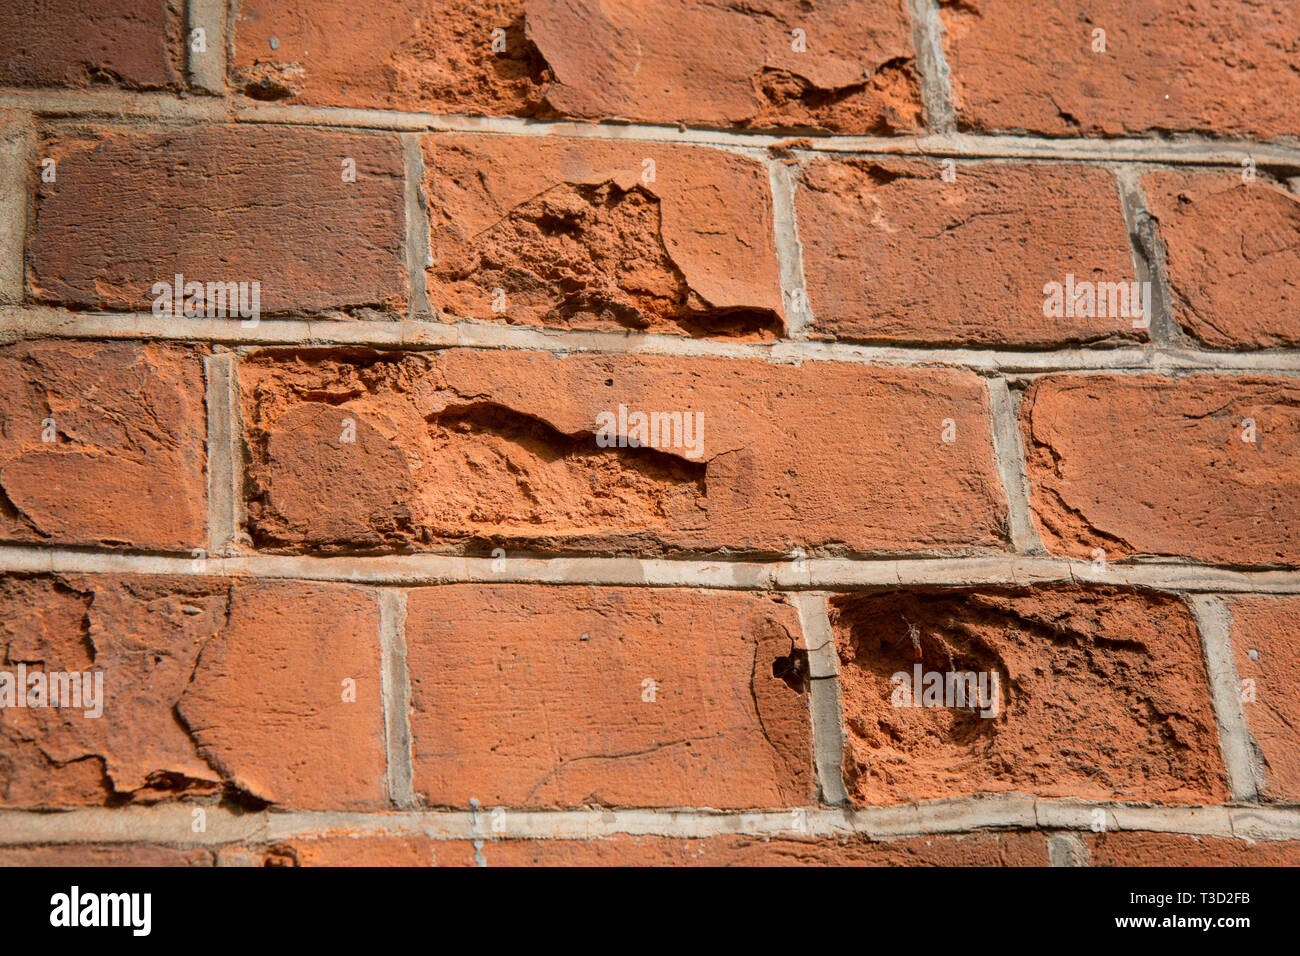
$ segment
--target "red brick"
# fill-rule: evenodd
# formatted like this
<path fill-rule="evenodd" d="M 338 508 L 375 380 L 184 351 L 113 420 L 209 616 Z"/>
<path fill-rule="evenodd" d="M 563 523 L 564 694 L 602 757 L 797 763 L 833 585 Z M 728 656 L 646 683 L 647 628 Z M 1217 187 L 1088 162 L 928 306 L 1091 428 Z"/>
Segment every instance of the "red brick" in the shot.
<path fill-rule="evenodd" d="M 449 113 L 528 116 L 547 113 L 542 92 L 547 68 L 523 29 L 524 0 L 387 0 L 382 4 L 362 6 L 348 0 L 241 0 L 234 21 L 232 73 L 235 83 L 248 97 L 305 104 Z M 494 29 L 505 30 L 506 52 L 491 51 Z"/>
<path fill-rule="evenodd" d="M 103 672 L 103 716 L 87 718 L 83 711 L 49 707 L 0 709 L 0 806 L 50 808 L 153 801 L 178 796 L 214 796 L 220 789 L 270 803 L 313 808 L 363 807 L 382 803 L 385 770 L 374 596 L 353 588 L 290 582 L 238 583 L 213 578 L 125 577 L 73 575 L 0 578 L 0 665 L 11 674 L 22 661 L 31 669 Z M 343 677 L 356 679 L 356 703 L 341 702 Z"/>
<path fill-rule="evenodd" d="M 1134 267 L 1116 183 L 1109 170 L 1073 165 L 961 163 L 952 182 L 944 181 L 938 161 L 848 160 L 808 162 L 796 199 L 805 280 L 816 333 L 849 340 L 1029 346 L 1147 335 L 1128 316 L 1050 317 L 1045 315 L 1046 283 L 1089 282 L 1134 283 Z"/>
<path fill-rule="evenodd" d="M 1229 602 L 1232 618 L 1231 639 L 1238 677 L 1242 684 L 1242 704 L 1248 730 L 1262 758 L 1265 774 L 1265 794 L 1268 798 L 1294 801 L 1300 798 L 1300 715 L 1300 630 L 1300 597 L 1233 597 Z"/>
<path fill-rule="evenodd" d="M 431 806 L 464 806 L 473 798 L 484 804 L 524 807 L 613 806 L 777 807 L 807 805 L 813 798 L 810 722 L 804 692 L 806 661 L 796 648 L 800 633 L 795 609 L 769 597 L 727 592 L 515 585 L 453 585 L 410 592 L 405 629 L 410 676 L 415 789 Z"/>
<path fill-rule="evenodd" d="M 386 757 L 378 639 L 378 609 L 375 594 L 359 588 L 301 582 L 261 582 L 236 585 L 231 594 L 225 640 L 206 645 L 176 711 L 207 758 L 238 790 L 269 803 L 319 809 L 362 809 L 385 805 Z M 347 681 L 355 700 L 347 700 Z"/>
<path fill-rule="evenodd" d="M 1115 832 L 1102 834 L 1086 834 L 1085 840 L 1089 848 L 1092 866 L 1198 866 L 1202 867 L 1279 866 L 1300 866 L 1300 841 L 1256 842 L 1236 839 L 1178 834 L 1132 832 Z"/>
<path fill-rule="evenodd" d="M 183 70 L 181 3 L 162 0 L 8 0 L 0 11 L 0 85 L 18 87 L 111 85 L 129 88 L 178 87 Z"/>
<path fill-rule="evenodd" d="M 1300 51 L 1294 3 L 1287 0 L 1225 5 L 1214 0 L 1197 0 L 1176 4 L 1160 0 L 1049 0 L 1028 9 L 1013 0 L 972 0 L 941 5 L 946 50 L 961 127 L 976 131 L 1025 130 L 1053 135 L 1116 136 L 1178 131 L 1247 138 L 1294 137 L 1300 129 L 1300 74 L 1293 68 Z M 1093 53 L 1094 29 L 1105 29 L 1106 53 Z"/>
<path fill-rule="evenodd" d="M 1045 838 L 1041 834 L 1010 832 L 935 836 L 875 842 L 859 839 L 824 839 L 732 835 L 698 838 L 623 835 L 591 840 L 553 839 L 488 839 L 476 844 L 463 840 L 432 840 L 422 837 L 361 834 L 331 835 L 314 839 L 301 839 L 263 851 L 268 866 L 289 860 L 301 866 L 390 866 L 535 867 L 617 866 L 1048 866 Z"/>
<path fill-rule="evenodd" d="M 430 209 L 432 266 L 428 272 L 429 298 L 435 312 L 452 321 L 465 317 L 558 327 L 766 335 L 780 332 L 782 309 L 766 168 L 759 162 L 715 149 L 635 143 L 439 134 L 425 139 L 425 191 Z M 494 302 L 499 288 L 506 298 Z"/>
<path fill-rule="evenodd" d="M 1174 555 L 1206 563 L 1245 565 L 1295 564 L 1300 558 L 1300 513 L 1293 507 L 1300 485 L 1296 463 L 1300 445 L 1300 388 L 1293 379 L 1204 374 L 1172 379 L 1160 376 L 1066 375 L 1039 378 L 1023 399 L 1021 420 L 1025 440 L 1034 514 L 1046 547 L 1054 553 L 1085 559 L 1098 547 L 1111 559 L 1136 555 Z M 1255 442 L 1247 442 L 1246 418 L 1255 422 Z"/>
<path fill-rule="evenodd" d="M 570 0 L 532 0 L 527 5 L 527 31 L 553 73 L 545 89 L 548 104 L 563 115 L 592 119 L 615 117 L 658 123 L 680 122 L 711 127 L 811 128 L 859 134 L 915 131 L 923 125 L 907 14 L 900 0 L 865 0 L 852 4 L 782 0 L 712 3 L 701 0 L 607 0 L 599 4 L 574 3 Z M 797 52 L 794 31 L 803 30 L 807 49 Z"/>
<path fill-rule="evenodd" d="M 240 367 L 250 451 L 250 529 L 262 547 L 330 550 L 480 547 L 488 541 L 539 549 L 618 549 L 649 553 L 690 548 L 782 552 L 797 544 L 839 552 L 1004 546 L 1005 505 L 993 464 L 985 387 L 973 373 L 929 370 L 900 370 L 821 362 L 795 367 L 748 360 L 453 350 L 435 353 L 262 352 Z M 598 413 L 616 414 L 620 402 L 632 410 L 702 414 L 703 440 L 698 459 L 689 448 L 600 448 L 595 439 Z M 346 418 L 355 422 L 355 443 L 342 442 Z M 942 442 L 945 418 L 953 421 L 955 441 Z"/>
<path fill-rule="evenodd" d="M 32 341 L 0 348 L 0 539 L 57 544 L 99 544 L 174 551 L 206 546 L 205 412 L 203 370 L 195 352 L 165 346 L 94 342 Z"/>
<path fill-rule="evenodd" d="M 907 14 L 900 0 L 875 0 L 853 5 L 766 0 L 756 5 L 679 0 L 650 4 L 637 0 L 617 0 L 596 5 L 546 0 L 405 0 L 366 10 L 342 0 L 324 2 L 245 0 L 236 19 L 233 74 L 242 91 L 255 98 L 324 105 L 385 108 L 427 112 L 597 119 L 618 118 L 665 124 L 823 129 L 847 133 L 889 133 L 921 129 L 922 117 Z M 794 52 L 792 30 L 805 30 L 807 51 Z M 504 30 L 505 51 L 491 50 L 495 29 Z"/>
<path fill-rule="evenodd" d="M 213 865 L 213 853 L 205 849 L 179 849 L 165 846 L 104 844 L 100 845 L 68 844 L 26 847 L 0 847 L 0 867 L 208 867 Z"/>
<path fill-rule="evenodd" d="M 182 274 L 188 282 L 259 282 L 262 313 L 347 309 L 352 311 L 405 309 L 407 278 L 404 257 L 403 159 L 400 143 L 394 135 L 331 132 L 283 126 L 235 127 L 218 125 L 157 130 L 100 129 L 89 133 L 69 130 L 48 134 L 41 156 L 56 159 L 57 181 L 40 185 L 33 229 L 27 247 L 29 293 L 38 300 L 82 307 L 151 310 L 155 300 L 153 285 Z M 345 159 L 355 160 L 356 182 L 343 182 Z"/>
<path fill-rule="evenodd" d="M 832 622 L 839 654 L 847 742 L 845 765 L 849 793 L 858 804 L 889 804 L 970 794 L 1011 792 L 1102 800 L 1127 799 L 1167 803 L 1221 803 L 1228 795 L 1197 630 L 1187 605 L 1175 596 L 1110 588 L 1054 588 L 909 591 L 833 597 Z M 902 706 L 917 663 L 924 673 L 972 672 L 999 675 L 999 703 L 991 717 L 962 706 Z"/>
<path fill-rule="evenodd" d="M 1294 347 L 1300 343 L 1300 198 L 1258 176 L 1253 183 L 1244 183 L 1241 169 L 1223 172 L 1158 171 L 1142 177 L 1142 184 L 1167 254 L 1167 268 L 1176 317 L 1185 331 L 1213 348 L 1251 348 Z"/>

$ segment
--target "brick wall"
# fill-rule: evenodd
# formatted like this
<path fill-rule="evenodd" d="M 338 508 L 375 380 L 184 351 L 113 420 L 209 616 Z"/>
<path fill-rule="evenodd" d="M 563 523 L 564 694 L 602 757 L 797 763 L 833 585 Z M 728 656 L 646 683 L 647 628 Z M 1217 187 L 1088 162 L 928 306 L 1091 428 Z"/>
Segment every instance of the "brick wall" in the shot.
<path fill-rule="evenodd" d="M 757 3 L 410 0 L 18 0 L 0 16 L 0 704 L 0 864 L 285 865 L 716 864 L 1029 865 L 1300 863 L 1300 465 L 1300 36 L 1294 3 L 871 0 Z M 54 673 L 103 676 L 98 716 L 30 694 Z"/>

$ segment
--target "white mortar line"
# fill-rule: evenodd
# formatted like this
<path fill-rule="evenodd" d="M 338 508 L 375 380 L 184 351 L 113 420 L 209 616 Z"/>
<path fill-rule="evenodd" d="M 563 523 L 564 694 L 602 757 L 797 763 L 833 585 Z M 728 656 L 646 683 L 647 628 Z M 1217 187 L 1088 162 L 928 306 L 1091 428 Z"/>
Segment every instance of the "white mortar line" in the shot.
<path fill-rule="evenodd" d="M 406 593 L 400 590 L 384 589 L 379 592 L 380 636 L 382 664 L 382 695 L 384 708 L 387 761 L 387 790 L 390 800 L 395 807 L 405 809 L 417 806 L 413 780 L 412 736 L 409 715 L 410 687 L 406 661 L 405 625 L 406 619 Z"/>
<path fill-rule="evenodd" d="M 1005 379 L 997 377 L 988 379 L 988 385 L 994 454 L 1007 501 L 1011 542 L 1014 549 L 1021 554 L 1046 554 L 1031 513 L 1029 481 L 1018 417 L 1018 402 L 1011 394 Z"/>
<path fill-rule="evenodd" d="M 303 346 L 343 345 L 425 349 L 453 347 L 626 355 L 642 354 L 757 360 L 780 364 L 826 361 L 880 366 L 958 368 L 989 374 L 1028 376 L 1065 372 L 1101 372 L 1127 374 L 1195 372 L 1300 375 L 1300 349 L 1246 352 L 1218 352 L 1190 349 L 1103 348 L 1020 351 L 931 347 L 872 346 L 806 341 L 784 341 L 766 344 L 701 339 L 661 334 L 546 330 L 475 322 L 445 323 L 431 320 L 261 319 L 255 327 L 244 328 L 238 319 L 197 319 L 179 321 L 146 313 L 81 313 L 50 306 L 0 306 L 0 336 L 186 341 L 254 346 Z"/>
<path fill-rule="evenodd" d="M 1210 694 L 1231 795 L 1235 801 L 1250 802 L 1258 800 L 1262 789 L 1262 774 L 1252 758 L 1253 743 L 1246 724 L 1231 642 L 1231 616 L 1228 608 L 1222 599 L 1212 595 L 1201 595 L 1190 598 L 1190 602 L 1200 635 L 1210 687 Z"/>
<path fill-rule="evenodd" d="M 423 192 L 424 166 L 419 137 L 403 136 L 404 167 L 405 247 L 410 295 L 408 317 L 427 316 L 432 312 L 427 294 L 426 269 L 432 265 L 429 232 L 429 220 Z"/>
<path fill-rule="evenodd" d="M 807 330 L 814 324 L 804 276 L 802 250 L 798 234 L 795 197 L 798 177 L 797 169 L 788 162 L 771 158 L 767 163 L 773 208 L 774 236 L 785 316 L 786 336 L 790 339 L 799 340 L 807 338 Z"/>
<path fill-rule="evenodd" d="M 204 364 L 207 419 L 206 460 L 208 508 L 208 557 L 228 554 L 237 543 L 243 509 L 242 458 L 237 437 L 240 433 L 235 378 L 235 358 L 232 353 L 224 352 L 205 357 Z"/>
<path fill-rule="evenodd" d="M 14 116 L 11 122 L 0 125 L 0 243 L 0 305 L 21 303 L 25 295 L 25 248 L 30 196 L 36 178 L 33 146 L 34 132 L 28 116 Z"/>
<path fill-rule="evenodd" d="M 722 812 L 696 809 L 530 810 L 504 808 L 491 839 L 595 839 L 624 835 L 700 838 L 738 834 L 758 837 L 902 839 L 997 830 L 1092 831 L 1095 808 L 1103 811 L 1106 832 L 1150 832 L 1265 841 L 1300 840 L 1300 808 L 1261 808 L 1153 806 L 1062 799 L 1044 800 L 1017 794 L 953 798 L 917 804 L 853 809 L 806 808 L 797 815 L 789 809 Z M 265 844 L 338 835 L 421 836 L 436 839 L 480 839 L 483 810 L 379 812 L 279 811 L 240 813 L 209 805 L 203 831 L 194 832 L 195 808 L 188 805 L 156 805 L 152 807 L 98 808 L 61 812 L 0 810 L 0 845 L 91 843 L 115 844 L 158 843 L 187 846 L 218 846 L 232 843 Z"/>
<path fill-rule="evenodd" d="M 529 136 L 552 136 L 710 145 L 757 150 L 792 141 L 791 135 L 682 128 L 678 126 L 611 122 L 540 121 L 528 119 L 260 103 L 242 98 L 182 98 L 166 93 L 135 93 L 115 90 L 93 91 L 7 90 L 0 92 L 0 107 L 29 111 L 45 116 L 82 116 L 118 119 L 157 119 L 193 122 L 232 120 L 257 123 L 324 126 L 395 131 L 460 131 Z M 813 141 L 813 152 L 931 155 L 1001 158 L 1035 158 L 1107 162 L 1129 161 L 1239 166 L 1242 158 L 1253 157 L 1258 165 L 1300 169 L 1300 145 L 1242 141 L 1219 141 L 1189 133 L 1172 138 L 1095 139 L 949 133 L 893 137 L 817 135 L 797 137 Z"/>
<path fill-rule="evenodd" d="M 245 554 L 209 557 L 203 570 L 196 570 L 189 554 L 160 555 L 133 551 L 0 543 L 0 573 L 75 573 L 234 576 L 345 582 L 360 585 L 414 586 L 453 583 L 523 583 L 696 588 L 726 590 L 780 590 L 1019 585 L 1053 583 L 1126 586 L 1194 593 L 1300 593 L 1300 570 L 1243 571 L 1189 564 L 1128 564 L 1109 562 L 1103 572 L 1087 560 L 1029 556 L 989 555 L 865 559 L 809 558 L 801 571 L 787 559 L 770 561 L 723 561 L 698 558 L 548 557 L 481 558 L 442 554 L 322 557 L 269 554 Z"/>
<path fill-rule="evenodd" d="M 950 73 L 942 43 L 943 29 L 937 0 L 908 0 L 907 4 L 913 23 L 912 35 L 921 92 L 929 128 L 938 133 L 954 133 L 957 127 L 956 116 L 952 95 Z"/>
<path fill-rule="evenodd" d="M 820 801 L 833 805 L 848 804 L 848 795 L 843 782 L 843 764 L 844 736 L 838 660 L 830 623 L 826 596 L 821 594 L 799 593 L 791 599 L 798 612 L 809 664 L 809 709 L 812 731 L 813 753 Z"/>
<path fill-rule="evenodd" d="M 228 5 L 227 0 L 187 0 L 188 26 L 184 39 L 189 80 L 190 86 L 218 96 L 225 95 Z M 193 49 L 192 36 L 195 29 L 202 29 L 205 34 L 205 52 L 199 53 Z"/>

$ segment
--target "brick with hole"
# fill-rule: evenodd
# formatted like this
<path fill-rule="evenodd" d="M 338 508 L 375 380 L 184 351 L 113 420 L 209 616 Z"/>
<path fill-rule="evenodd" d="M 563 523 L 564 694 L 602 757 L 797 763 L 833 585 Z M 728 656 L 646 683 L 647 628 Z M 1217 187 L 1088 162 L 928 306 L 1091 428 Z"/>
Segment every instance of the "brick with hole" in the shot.
<path fill-rule="evenodd" d="M 814 800 L 805 654 L 797 649 L 800 633 L 797 613 L 787 604 L 770 596 L 712 591 L 510 585 L 452 585 L 409 592 L 405 631 L 411 687 L 411 722 L 415 791 L 429 806 L 464 806 L 553 807 L 602 806 L 787 807 L 809 805 Z"/>
<path fill-rule="evenodd" d="M 200 354 L 187 348 L 119 342 L 59 342 L 49 340 L 14 343 L 0 348 L 0 539 L 45 544 L 112 546 L 165 551 L 186 551 L 206 547 L 206 502 L 204 381 Z"/>
<path fill-rule="evenodd" d="M 1246 724 L 1263 776 L 1263 795 L 1266 799 L 1288 801 L 1300 800 L 1300 676 L 1300 598 L 1277 596 L 1239 596 L 1227 600 L 1231 618 L 1231 641 Z"/>
<path fill-rule="evenodd" d="M 1099 548 L 1107 560 L 1143 555 L 1173 556 L 1204 563 L 1235 566 L 1288 566 L 1300 563 L 1300 512 L 1293 506 L 1300 487 L 1297 453 L 1300 449 L 1300 387 L 1293 378 L 1200 374 L 1182 377 L 1100 374 L 1046 376 L 1035 381 L 1022 400 L 1021 417 L 1034 518 L 1050 553 L 1089 560 Z"/>
<path fill-rule="evenodd" d="M 1149 321 L 1142 306 L 1116 180 L 1109 170 L 1072 164 L 963 163 L 946 166 L 939 160 L 813 160 L 802 165 L 796 207 L 813 334 L 851 341 L 1037 347 L 1110 339 L 1146 338 Z M 1090 302 L 1080 299 L 1049 309 L 1048 283 L 1066 286 L 1072 275 L 1075 285 L 1106 283 L 1105 294 Z"/>
<path fill-rule="evenodd" d="M 1197 630 L 1189 608 L 1177 596 L 1113 588 L 1050 587 L 919 590 L 843 595 L 831 599 L 832 625 L 840 661 L 846 739 L 845 772 L 850 797 L 858 804 L 892 804 L 981 793 L 1026 793 L 1040 796 L 1167 803 L 1217 803 L 1227 799 L 1227 787 Z M 985 692 L 981 698 L 957 693 L 964 686 Z"/>
<path fill-rule="evenodd" d="M 1258 173 L 1253 182 L 1243 182 L 1243 168 L 1223 171 L 1156 171 L 1142 177 L 1142 186 L 1166 252 L 1167 270 L 1176 318 L 1184 330 L 1209 347 L 1224 349 L 1291 348 L 1300 343 L 1300 198 Z"/>
<path fill-rule="evenodd" d="M 1300 129 L 1300 75 L 1294 68 L 1300 49 L 1293 0 L 1266 0 L 1244 4 L 1224 4 L 1214 0 L 1192 0 L 1176 4 L 1161 0 L 1051 0 L 1028 9 L 1014 0 L 965 0 L 940 4 L 945 49 L 960 128 L 978 132 L 1027 131 L 1055 136 L 1131 136 L 1178 132 L 1247 139 L 1293 138 Z"/>
<path fill-rule="evenodd" d="M 242 414 L 250 456 L 248 491 L 249 529 L 257 546 L 270 550 L 330 553 L 436 550 L 485 554 L 493 547 L 552 552 L 594 551 L 642 554 L 721 551 L 779 554 L 796 547 L 834 552 L 1003 550 L 1007 512 L 993 460 L 986 389 L 972 373 L 816 362 L 796 367 L 749 360 L 454 349 L 430 353 L 266 350 L 241 363 Z"/>
<path fill-rule="evenodd" d="M 156 284 L 176 285 L 175 276 L 204 285 L 201 301 L 186 288 L 176 308 L 199 305 L 203 316 L 244 320 L 259 314 L 292 314 L 331 311 L 362 317 L 384 317 L 407 306 L 403 153 L 396 135 L 310 130 L 300 127 L 207 125 L 152 129 L 105 127 L 86 130 L 54 126 L 45 131 L 41 155 L 56 160 L 56 181 L 39 183 L 32 230 L 27 243 L 28 291 L 35 300 L 77 307 L 154 312 L 161 297 Z M 249 283 L 239 291 L 243 309 L 236 310 L 230 283 Z M 173 302 L 162 296 L 164 315 Z"/>
<path fill-rule="evenodd" d="M 177 88 L 184 72 L 182 4 L 177 0 L 8 0 L 0 11 L 0 86 L 144 89 Z"/>
<path fill-rule="evenodd" d="M 243 94 L 258 100 L 427 112 L 595 120 L 624 119 L 660 124 L 892 134 L 922 129 L 923 117 L 907 13 L 900 0 L 870 0 L 850 6 L 824 1 L 763 0 L 760 4 L 625 0 L 595 4 L 570 0 L 404 0 L 365 10 L 345 0 L 275 2 L 244 0 L 235 16 L 232 73 Z"/>
<path fill-rule="evenodd" d="M 767 171 L 759 161 L 706 147 L 484 135 L 437 134 L 424 139 L 425 195 L 429 209 L 431 260 L 426 282 L 433 312 L 449 322 L 467 318 L 568 329 L 630 330 L 769 339 L 782 332 L 782 308 Z"/>
<path fill-rule="evenodd" d="M 348 586 L 282 582 L 235 583 L 220 578 L 92 575 L 8 576 L 0 580 L 0 662 L 6 672 L 102 673 L 97 707 L 0 708 L 0 806 L 50 809 L 229 795 L 251 807 L 269 804 L 309 808 L 374 807 L 383 805 L 385 766 L 375 596 Z M 354 703 L 344 699 L 343 680 L 355 681 Z"/>

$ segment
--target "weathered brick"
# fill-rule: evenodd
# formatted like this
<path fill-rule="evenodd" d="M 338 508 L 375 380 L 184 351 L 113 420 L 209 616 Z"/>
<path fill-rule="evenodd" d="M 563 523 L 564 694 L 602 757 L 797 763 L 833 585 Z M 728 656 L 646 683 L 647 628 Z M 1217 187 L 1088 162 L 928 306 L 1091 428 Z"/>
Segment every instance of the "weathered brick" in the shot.
<path fill-rule="evenodd" d="M 1300 841 L 1251 841 L 1236 839 L 1178 834 L 1135 832 L 1113 832 L 1102 834 L 1084 834 L 1089 849 L 1092 866 L 1197 866 L 1201 867 L 1278 866 L 1300 866 Z"/>
<path fill-rule="evenodd" d="M 1294 137 L 1300 129 L 1300 75 L 1293 67 L 1300 50 L 1294 3 L 1287 0 L 1225 5 L 1214 0 L 1190 0 L 1176 5 L 1162 0 L 1050 0 L 1027 9 L 1015 0 L 971 0 L 940 5 L 954 98 L 962 127 L 973 131 L 1024 130 L 1054 135 L 1115 136 L 1177 131 L 1250 138 Z M 1105 52 L 1094 52 L 1098 29 L 1105 31 Z"/>
<path fill-rule="evenodd" d="M 346 133 L 289 127 L 235 127 L 218 125 L 155 130 L 52 131 L 46 135 L 41 156 L 56 159 L 57 181 L 40 183 L 28 253 L 28 291 L 37 300 L 83 307 L 148 310 L 155 306 L 154 283 L 172 283 L 176 274 L 200 283 L 259 282 L 261 312 L 271 313 L 344 309 L 353 311 L 404 309 L 406 301 L 404 182 L 402 149 L 395 135 Z M 345 181 L 347 159 L 355 163 L 355 182 Z"/>
<path fill-rule="evenodd" d="M 168 0 L 7 0 L 0 12 L 0 86 L 18 87 L 111 85 L 129 88 L 176 87 L 182 74 L 181 3 Z"/>
<path fill-rule="evenodd" d="M 562 115 L 591 119 L 616 117 L 659 123 L 681 122 L 711 127 L 812 128 L 844 133 L 892 133 L 918 130 L 922 120 L 907 12 L 900 0 L 863 0 L 857 3 L 781 0 L 712 3 L 701 0 L 610 0 L 597 4 L 558 0 L 529 0 L 526 16 L 527 32 L 552 72 L 545 90 L 547 102 Z"/>
<path fill-rule="evenodd" d="M 1300 798 L 1300 712 L 1300 597 L 1264 597 L 1237 597 L 1229 601 L 1232 619 L 1231 639 L 1248 730 L 1263 759 L 1266 797 L 1290 801 Z"/>
<path fill-rule="evenodd" d="M 329 550 L 514 546 L 548 550 L 615 549 L 648 553 L 690 548 L 783 552 L 794 546 L 852 552 L 1004 546 L 1005 506 L 993 462 L 986 391 L 972 373 L 813 362 L 797 367 L 744 360 L 466 350 L 431 353 L 262 352 L 240 366 L 243 412 L 250 450 L 250 530 L 261 547 Z M 631 411 L 697 413 L 694 448 L 684 428 L 676 445 L 664 434 L 653 447 L 609 448 L 597 443 L 632 430 L 616 423 L 620 404 Z"/>
<path fill-rule="evenodd" d="M 232 76 L 237 86 L 251 98 L 317 105 L 395 109 L 442 113 L 531 116 L 549 113 L 542 98 L 547 66 L 524 31 L 524 0 L 388 0 L 380 5 L 360 6 L 350 0 L 241 0 L 234 22 Z M 504 30 L 505 51 L 493 52 L 493 30 Z"/>
<path fill-rule="evenodd" d="M 0 867 L 208 867 L 214 865 L 213 852 L 205 849 L 181 849 L 165 846 L 134 844 L 65 844 L 25 847 L 0 847 Z"/>
<path fill-rule="evenodd" d="M 705 147 L 476 135 L 438 134 L 425 139 L 425 190 L 430 210 L 432 267 L 428 270 L 429 299 L 435 312 L 452 321 L 465 317 L 568 328 L 621 329 L 770 336 L 781 331 L 782 304 L 774 244 L 767 170 L 757 161 Z"/>
<path fill-rule="evenodd" d="M 0 806 L 53 808 L 159 800 L 178 795 L 213 796 L 222 790 L 258 801 L 312 808 L 364 807 L 382 803 L 385 770 L 376 607 L 373 595 L 349 587 L 286 582 L 233 583 L 219 578 L 67 576 L 10 576 L 0 580 L 0 669 L 15 675 L 20 662 L 30 670 L 103 673 L 103 715 L 87 718 L 84 708 L 0 708 Z M 356 703 L 342 702 L 342 679 L 356 680 Z"/>
<path fill-rule="evenodd" d="M 1046 315 L 1047 283 L 1123 283 L 1126 294 L 1134 291 L 1134 268 L 1116 182 L 1108 170 L 1067 164 L 963 163 L 955 167 L 956 179 L 945 182 L 938 160 L 849 159 L 807 162 L 797 196 L 797 216 L 809 302 L 815 317 L 813 332 L 848 340 L 1026 346 L 1058 344 L 1115 337 L 1146 337 L 1145 321 L 1111 308 L 1109 298 L 1088 308 L 1081 299 L 1061 315 Z"/>
<path fill-rule="evenodd" d="M 906 591 L 832 598 L 832 624 L 840 657 L 846 742 L 845 769 L 850 795 L 861 804 L 887 804 L 987 792 L 1019 792 L 1051 797 L 1209 803 L 1225 801 L 1227 790 L 1197 630 L 1187 605 L 1174 596 L 1112 588 L 1061 588 Z M 908 693 L 918 683 L 923 691 L 930 673 L 998 674 L 998 693 L 987 676 L 983 709 Z"/>
<path fill-rule="evenodd" d="M 1300 343 L 1300 197 L 1272 184 L 1261 175 L 1252 183 L 1243 182 L 1241 169 L 1223 172 L 1160 171 L 1144 175 L 1142 184 L 1167 254 L 1167 271 L 1177 320 L 1187 332 L 1213 348 L 1249 348 L 1294 347 Z"/>
<path fill-rule="evenodd" d="M 1047 866 L 1046 838 L 1036 833 L 1007 832 L 933 836 L 876 842 L 859 839 L 825 839 L 732 835 L 698 838 L 623 835 L 597 839 L 484 839 L 479 846 L 468 840 L 437 840 L 407 835 L 335 834 L 313 839 L 299 839 L 262 851 L 267 866 L 292 863 L 301 866 L 409 866 L 514 867 L 637 866 Z"/>
<path fill-rule="evenodd" d="M 806 658 L 796 647 L 801 629 L 791 606 L 765 596 L 725 592 L 516 585 L 449 585 L 409 593 L 405 631 L 410 679 L 415 790 L 429 805 L 466 807 L 473 798 L 488 806 L 544 807 L 581 805 L 747 807 L 800 806 L 813 801 L 810 726 L 805 694 Z"/>
<path fill-rule="evenodd" d="M 1039 378 L 1024 396 L 1021 416 L 1035 518 L 1049 551 L 1073 557 L 1089 558 L 1094 548 L 1104 549 L 1108 559 L 1138 555 L 1174 555 L 1209 563 L 1240 565 L 1296 564 L 1300 557 L 1300 514 L 1294 506 L 1300 480 L 1295 462 L 1300 446 L 1300 387 L 1294 379 L 1200 374 L 1176 379 L 1160 376 L 1064 375 Z"/>
<path fill-rule="evenodd" d="M 236 18 L 233 73 L 244 93 L 257 99 L 446 113 L 636 120 L 662 124 L 819 129 L 850 133 L 890 133 L 920 129 L 922 117 L 907 14 L 900 0 L 870 0 L 857 4 L 765 0 L 761 3 L 617 0 L 596 4 L 551 0 L 404 0 L 365 10 L 343 0 L 322 2 L 246 0 Z M 807 49 L 797 52 L 795 30 L 803 30 Z M 505 49 L 493 49 L 495 29 Z"/>
<path fill-rule="evenodd" d="M 164 550 L 187 550 L 206 546 L 205 420 L 203 371 L 198 355 L 186 349 L 126 343 L 31 341 L 0 347 L 0 539 L 58 544 L 100 544 Z"/>

